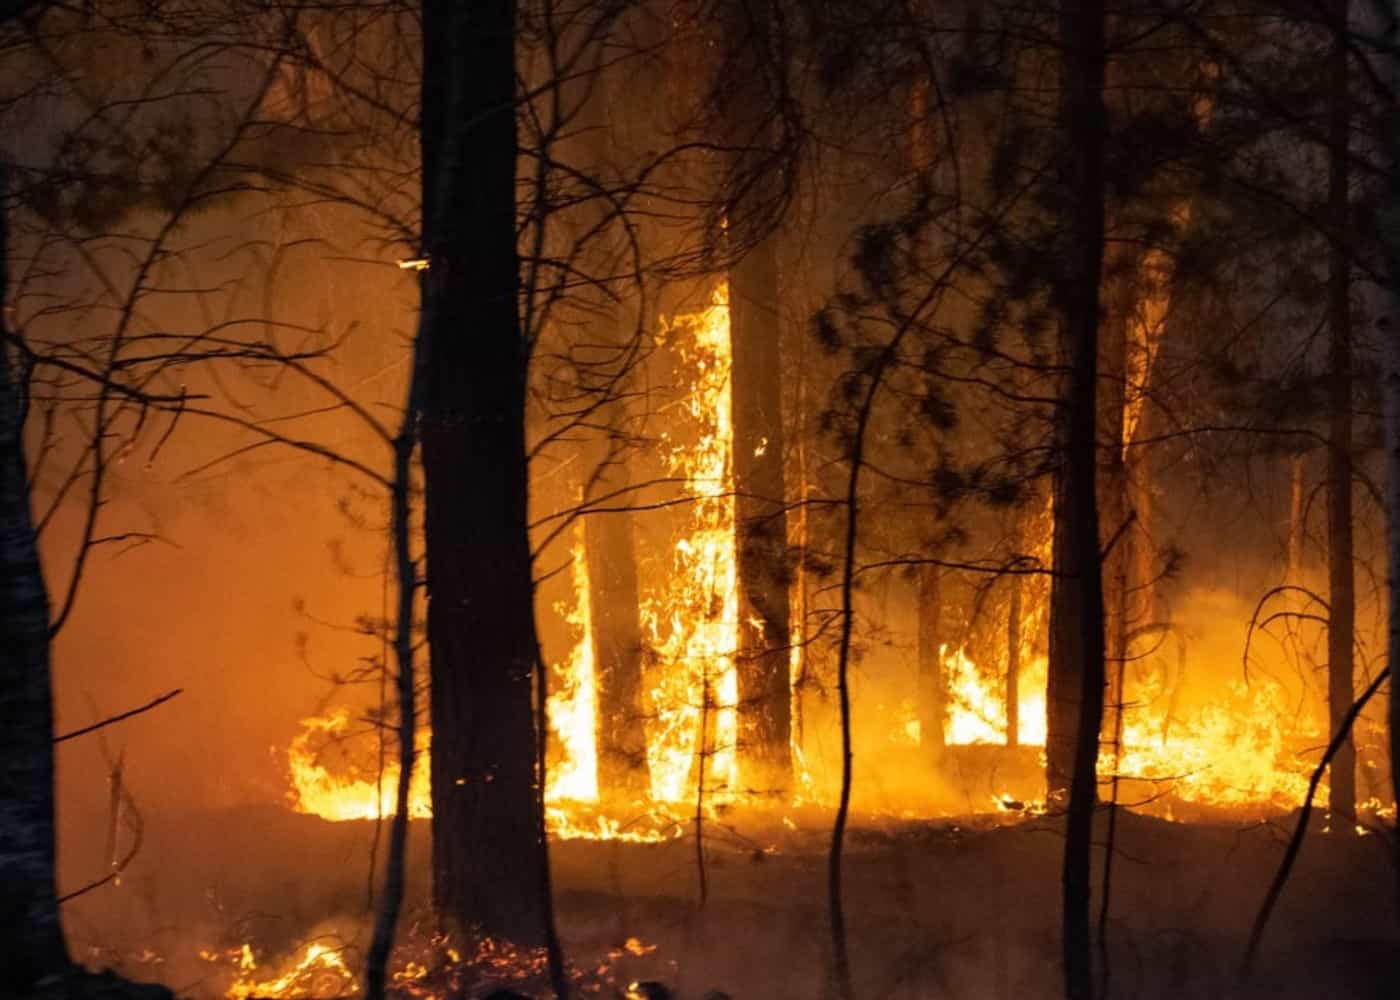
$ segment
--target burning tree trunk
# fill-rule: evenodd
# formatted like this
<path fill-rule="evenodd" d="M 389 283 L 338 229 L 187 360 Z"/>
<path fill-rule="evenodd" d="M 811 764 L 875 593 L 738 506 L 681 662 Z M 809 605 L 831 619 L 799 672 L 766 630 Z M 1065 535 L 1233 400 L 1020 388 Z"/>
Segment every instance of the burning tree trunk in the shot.
<path fill-rule="evenodd" d="M 624 384 L 636 359 L 634 335 L 635 310 L 618 307 L 610 288 L 599 288 L 593 339 L 599 346 L 595 390 L 604 394 L 596 419 L 604 426 L 596 435 L 583 499 L 613 509 L 585 518 L 584 526 L 597 704 L 597 778 L 600 796 L 630 802 L 646 796 L 650 789 L 643 707 L 643 644 L 633 519 L 626 509 L 630 482 L 626 436 L 628 392 Z M 615 129 L 607 114 L 614 94 L 605 68 L 596 65 L 578 120 L 589 159 L 601 178 L 604 165 L 616 159 Z M 615 207 L 609 197 L 592 198 L 590 226 L 606 234 Z M 616 267 L 617 248 L 603 238 L 596 266 L 600 275 L 611 274 Z M 639 272 L 632 277 L 640 285 L 644 277 Z"/>
<path fill-rule="evenodd" d="M 515 230 L 514 0 L 485 0 L 466 9 L 452 0 L 425 0 L 422 13 L 424 42 L 422 116 L 424 249 L 434 278 L 424 283 L 424 313 L 435 328 L 429 331 L 422 427 L 431 687 L 434 903 L 445 925 L 456 931 L 478 930 L 531 946 L 545 942 L 548 916 L 533 690 L 537 653 L 527 515 L 527 488 L 524 425 L 527 352 L 518 317 L 519 284 Z M 456 94 L 446 88 L 455 67 L 466 78 Z"/>
<path fill-rule="evenodd" d="M 784 478 L 784 446 L 778 292 L 777 244 L 768 217 L 778 196 L 776 171 L 766 152 L 769 123 L 762 111 L 769 103 L 760 63 L 767 55 L 768 5 L 761 3 L 735 15 L 727 36 L 733 54 L 734 92 L 726 95 L 725 126 L 733 150 L 730 177 L 736 195 L 728 207 L 730 231 L 755 241 L 729 271 L 732 360 L 733 473 L 735 486 L 739 632 L 738 658 L 741 774 L 746 787 L 766 793 L 785 795 L 791 783 L 790 613 Z"/>
<path fill-rule="evenodd" d="M 588 562 L 589 594 L 598 704 L 598 783 L 601 796 L 634 800 L 647 794 L 650 787 L 642 709 L 642 635 L 638 617 L 639 597 L 634 538 L 630 515 L 624 512 L 610 512 L 585 518 L 585 549 Z M 606 462 L 594 483 L 593 493 L 608 496 L 626 487 L 626 477 L 619 461 Z"/>
<path fill-rule="evenodd" d="M 1346 30 L 1350 0 L 1333 0 L 1332 15 L 1338 23 L 1330 61 L 1331 102 L 1329 125 L 1330 158 L 1327 207 L 1332 243 L 1329 259 L 1328 303 L 1330 410 L 1328 462 L 1329 580 L 1328 679 L 1330 731 L 1335 733 L 1353 704 L 1354 586 L 1352 522 L 1352 411 L 1350 269 L 1349 249 L 1344 243 L 1349 226 L 1349 152 L 1350 118 L 1348 86 L 1348 38 Z M 1337 816 L 1352 816 L 1355 806 L 1355 744 L 1349 737 L 1335 756 L 1330 772 L 1329 809 Z"/>
<path fill-rule="evenodd" d="M 1060 113 L 1067 140 L 1065 155 L 1067 225 L 1066 272 L 1060 289 L 1065 356 L 1070 365 L 1068 392 L 1063 407 L 1063 454 L 1057 478 L 1055 543 L 1050 662 L 1050 720 L 1055 742 L 1047 741 L 1052 790 L 1068 781 L 1069 799 L 1063 874 L 1063 954 L 1066 994 L 1072 1000 L 1093 996 L 1090 936 L 1090 864 L 1092 821 L 1096 800 L 1098 738 L 1103 714 L 1104 662 L 1103 594 L 1100 569 L 1095 446 L 1099 307 L 1104 235 L 1103 153 L 1107 126 L 1103 97 L 1105 57 L 1105 15 L 1102 0 L 1068 0 L 1061 9 L 1062 104 Z"/>

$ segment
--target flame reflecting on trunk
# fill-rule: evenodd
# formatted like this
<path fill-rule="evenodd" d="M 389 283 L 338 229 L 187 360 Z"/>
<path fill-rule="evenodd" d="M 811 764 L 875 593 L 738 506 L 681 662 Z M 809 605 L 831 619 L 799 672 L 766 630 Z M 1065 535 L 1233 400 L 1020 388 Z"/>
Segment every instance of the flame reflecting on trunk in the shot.
<path fill-rule="evenodd" d="M 662 588 L 643 601 L 642 623 L 653 659 L 648 750 L 653 799 L 668 803 L 693 799 L 703 772 L 705 794 L 738 786 L 736 757 L 738 680 L 734 659 L 738 644 L 738 622 L 734 502 L 732 480 L 731 351 L 727 284 L 720 284 L 703 311 L 678 315 L 664 333 L 693 375 L 692 388 L 673 427 L 686 425 L 696 433 L 692 442 L 668 432 L 662 434 L 665 465 L 671 474 L 684 479 L 686 495 L 692 498 L 687 522 L 674 542 L 671 569 Z"/>
<path fill-rule="evenodd" d="M 584 548 L 582 522 L 576 528 L 576 541 L 571 553 L 571 575 L 573 590 L 571 606 L 559 608 L 572 633 L 572 646 L 568 658 L 552 667 L 552 690 L 547 703 L 548 722 L 558 741 L 561 759 L 551 763 L 546 791 L 546 801 L 570 800 L 592 802 L 598 799 L 596 731 L 597 727 L 597 690 L 591 627 L 590 584 Z"/>

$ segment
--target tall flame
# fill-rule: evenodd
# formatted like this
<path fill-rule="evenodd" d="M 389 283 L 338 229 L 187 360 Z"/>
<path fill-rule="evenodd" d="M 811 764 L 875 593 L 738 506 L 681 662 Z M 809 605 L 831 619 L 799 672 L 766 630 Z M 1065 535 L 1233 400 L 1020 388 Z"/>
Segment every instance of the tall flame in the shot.
<path fill-rule="evenodd" d="M 643 622 L 657 665 L 650 700 L 653 722 L 647 741 L 653 798 L 660 801 L 684 800 L 697 790 L 703 773 L 706 793 L 737 787 L 736 757 L 738 681 L 734 658 L 739 644 L 732 461 L 731 375 L 732 365 L 727 284 L 719 284 L 705 310 L 678 315 L 664 333 L 675 342 L 683 363 L 694 371 L 692 389 L 682 403 L 688 424 L 697 431 L 693 443 L 679 441 L 670 433 L 663 434 L 667 470 L 684 478 L 686 494 L 693 499 L 688 519 L 673 545 L 671 570 L 662 589 L 644 602 Z"/>
<path fill-rule="evenodd" d="M 573 585 L 573 606 L 560 609 L 574 634 L 574 642 L 567 658 L 551 668 L 555 683 L 548 700 L 549 725 L 557 736 L 562 758 L 551 766 L 546 789 L 546 800 L 597 801 L 598 795 L 596 730 L 597 726 L 597 695 L 591 623 L 590 586 L 581 521 L 572 552 L 571 576 Z"/>

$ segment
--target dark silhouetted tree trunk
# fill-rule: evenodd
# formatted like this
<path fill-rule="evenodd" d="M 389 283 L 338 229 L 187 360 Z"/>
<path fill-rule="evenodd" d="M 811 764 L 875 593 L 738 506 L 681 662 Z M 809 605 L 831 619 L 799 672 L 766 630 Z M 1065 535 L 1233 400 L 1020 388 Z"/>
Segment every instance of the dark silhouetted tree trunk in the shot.
<path fill-rule="evenodd" d="M 515 209 L 516 154 L 514 33 L 515 5 L 511 0 L 486 0 L 466 6 L 451 0 L 425 0 L 422 116 L 424 249 L 431 267 L 424 283 L 424 310 L 431 321 L 422 424 L 432 725 L 433 884 L 435 905 L 446 928 L 504 937 L 524 945 L 544 944 L 548 918 L 537 768 L 537 739 L 533 692 L 537 653 L 527 515 L 527 485 L 524 425 L 527 352 L 519 321 Z M 448 90 L 454 64 L 465 74 L 459 102 Z"/>
<path fill-rule="evenodd" d="M 941 597 L 941 567 L 931 564 L 919 566 L 918 577 L 917 687 L 921 745 L 936 756 L 944 749 L 944 728 L 947 714 L 945 685 L 940 650 L 943 641 L 941 633 L 942 602 Z"/>
<path fill-rule="evenodd" d="M 1387 651 L 1392 670 L 1400 661 L 1400 106 L 1396 95 L 1400 95 L 1400 4 L 1396 0 L 1373 0 L 1369 13 L 1373 22 L 1383 26 L 1384 54 L 1376 58 L 1378 78 L 1386 84 L 1391 98 L 1382 111 L 1377 132 L 1386 183 L 1380 188 L 1379 231 L 1389 237 L 1382 242 L 1385 282 L 1379 329 L 1382 339 L 1382 379 L 1387 482 L 1388 552 L 1388 614 Z M 1388 735 L 1391 766 L 1391 791 L 1394 801 L 1400 800 L 1400 685 L 1393 677 L 1389 686 Z M 1400 835 L 1391 839 L 1396 882 L 1393 887 L 1396 917 L 1400 920 Z"/>
<path fill-rule="evenodd" d="M 1339 27 L 1331 53 L 1329 139 L 1328 225 L 1334 234 L 1329 258 L 1328 309 L 1330 397 L 1330 420 L 1328 456 L 1329 580 L 1328 680 L 1330 731 L 1335 734 L 1354 702 L 1353 661 L 1355 613 L 1352 506 L 1352 388 L 1351 359 L 1350 252 L 1344 241 L 1349 230 L 1349 172 L 1350 98 L 1348 92 L 1348 37 Z M 1340 747 L 1330 768 L 1329 809 L 1334 815 L 1348 817 L 1355 813 L 1355 756 L 1354 741 L 1349 737 Z M 1332 15 L 1342 27 L 1347 23 L 1350 0 L 1332 0 Z"/>
<path fill-rule="evenodd" d="M 759 236 L 729 272 L 732 359 L 733 472 L 735 488 L 739 631 L 738 655 L 741 780 L 747 789 L 785 796 L 792 779 L 789 581 L 785 503 L 777 247 L 765 221 L 777 196 L 778 173 L 766 160 L 769 102 L 761 60 L 769 58 L 770 14 L 766 3 L 753 3 L 732 18 L 726 38 L 732 56 L 733 90 L 727 94 L 725 128 L 734 151 L 730 174 L 741 192 L 729 208 L 730 224 L 740 240 Z"/>
<path fill-rule="evenodd" d="M 0 935 L 0 980 L 23 995 L 43 977 L 61 973 L 69 962 L 59 918 L 55 881 L 53 724 L 51 695 L 49 606 L 31 517 L 23 440 L 22 410 L 16 374 L 9 369 L 8 343 L 0 339 L 0 729 L 5 737 L 0 759 Z M 0 174 L 0 306 L 8 285 L 6 174 Z M 6 335 L 4 313 L 0 308 L 0 335 Z"/>
<path fill-rule="evenodd" d="M 1104 668 L 1104 621 L 1096 483 L 1095 431 L 1096 427 L 1098 335 L 1104 232 L 1103 154 L 1107 119 L 1103 102 L 1105 14 L 1102 0 L 1067 0 L 1061 9 L 1062 87 L 1061 124 L 1065 134 L 1066 269 L 1060 290 L 1065 358 L 1071 368 L 1064 408 L 1064 448 L 1057 483 L 1051 642 L 1051 721 L 1059 724 L 1053 755 L 1060 769 L 1068 765 L 1068 774 L 1052 775 L 1052 782 L 1068 777 L 1069 797 L 1063 873 L 1063 957 L 1066 994 L 1069 1000 L 1088 1000 L 1093 994 L 1090 928 L 1092 822 L 1097 799 L 1097 753 L 1103 712 Z"/>
<path fill-rule="evenodd" d="M 171 993 L 162 986 L 128 983 L 107 972 L 93 977 L 70 963 L 61 923 L 55 877 L 54 740 L 52 704 L 50 607 L 32 519 L 24 444 L 24 411 L 19 373 L 11 370 L 5 307 L 9 288 L 8 165 L 0 161 L 0 735 L 0 934 L 0 995 L 54 998 L 100 995 L 111 1000 L 169 1000 Z"/>

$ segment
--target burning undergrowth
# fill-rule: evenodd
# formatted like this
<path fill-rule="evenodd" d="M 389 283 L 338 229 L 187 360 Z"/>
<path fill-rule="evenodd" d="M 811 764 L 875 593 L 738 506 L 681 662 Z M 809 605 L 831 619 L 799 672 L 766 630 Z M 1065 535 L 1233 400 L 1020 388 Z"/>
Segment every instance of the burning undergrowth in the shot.
<path fill-rule="evenodd" d="M 357 924 L 327 922 L 302 941 L 290 946 L 252 941 L 196 949 L 197 966 L 189 954 L 165 955 L 148 948 L 137 954 L 124 956 L 105 949 L 91 948 L 85 957 L 89 964 L 109 967 L 128 975 L 168 981 L 181 996 L 202 1000 L 338 1000 L 360 994 L 368 928 Z M 545 950 L 525 948 L 490 937 L 463 944 L 432 931 L 428 916 L 407 923 L 390 959 L 388 995 L 396 1000 L 431 1000 L 483 996 L 498 990 L 511 990 L 528 995 L 544 995 L 550 990 Z M 657 946 L 631 937 L 592 956 L 578 955 L 568 967 L 569 980 L 579 995 L 611 998 L 624 995 L 631 984 L 673 974 L 675 963 L 657 956 Z M 191 978 L 177 982 L 175 975 L 191 972 Z"/>

